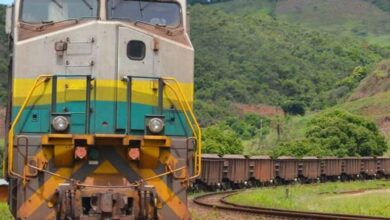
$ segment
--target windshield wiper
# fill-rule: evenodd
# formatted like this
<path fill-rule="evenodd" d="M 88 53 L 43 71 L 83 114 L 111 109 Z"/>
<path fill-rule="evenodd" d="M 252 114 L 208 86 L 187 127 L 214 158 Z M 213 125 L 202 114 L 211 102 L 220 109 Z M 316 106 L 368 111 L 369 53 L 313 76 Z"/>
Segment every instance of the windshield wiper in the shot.
<path fill-rule="evenodd" d="M 53 25 L 55 23 L 52 21 L 42 21 L 38 23 L 38 22 L 31 23 L 33 22 L 31 22 L 21 21 L 21 28 L 25 28 L 34 31 L 40 31 L 44 30 L 45 27 Z M 27 27 L 29 26 L 33 28 L 31 29 L 25 27 Z"/>
<path fill-rule="evenodd" d="M 76 24 L 81 20 L 91 18 L 95 19 L 98 17 L 90 16 L 83 16 L 85 17 L 75 18 L 71 18 L 63 20 L 56 21 L 48 20 L 43 20 L 39 22 L 34 22 L 34 23 L 26 21 L 21 21 L 23 25 L 30 26 L 34 28 L 33 30 L 36 31 L 41 31 L 45 29 L 46 27 L 61 23 L 66 22 L 72 21 Z"/>
<path fill-rule="evenodd" d="M 154 23 L 150 23 L 145 21 L 139 20 L 138 20 L 134 22 L 134 24 L 136 27 L 138 23 L 139 23 L 155 27 L 156 28 L 161 28 L 165 29 L 166 28 L 168 29 L 169 27 L 165 24 Z"/>
<path fill-rule="evenodd" d="M 52 24 L 55 22 L 52 20 L 44 20 L 46 21 L 41 21 L 41 24 Z"/>
<path fill-rule="evenodd" d="M 85 5 L 91 10 L 93 10 L 93 9 L 92 5 L 87 2 L 87 0 L 82 0 Z"/>
<path fill-rule="evenodd" d="M 53 2 L 60 8 L 63 9 L 63 6 L 56 0 L 50 0 Z"/>
<path fill-rule="evenodd" d="M 65 20 L 57 21 L 51 21 L 53 20 L 47 21 L 42 21 L 39 23 L 32 23 L 24 21 L 21 22 L 25 25 L 28 25 L 32 27 L 34 31 L 41 31 L 45 29 L 46 27 L 54 25 L 60 23 L 70 21 L 75 21 L 73 22 L 78 23 L 79 20 L 77 19 L 73 19 L 74 18 Z"/>
<path fill-rule="evenodd" d="M 141 2 L 141 0 L 137 1 L 139 2 L 139 7 L 141 18 L 143 18 L 143 8 Z"/>

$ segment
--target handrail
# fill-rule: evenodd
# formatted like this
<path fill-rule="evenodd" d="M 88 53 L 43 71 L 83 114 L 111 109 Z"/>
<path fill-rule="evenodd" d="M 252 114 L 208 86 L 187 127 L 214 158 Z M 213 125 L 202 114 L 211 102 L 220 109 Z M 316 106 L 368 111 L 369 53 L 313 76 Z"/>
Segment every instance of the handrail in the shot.
<path fill-rule="evenodd" d="M 196 142 L 197 146 L 195 154 L 194 167 L 195 170 L 194 175 L 188 179 L 193 179 L 200 176 L 201 170 L 201 152 L 202 148 L 201 131 L 200 127 L 197 121 L 193 111 L 189 104 L 179 83 L 175 78 L 168 77 L 164 77 L 163 80 L 168 81 L 173 81 L 178 89 L 173 88 L 169 83 L 165 82 L 164 81 L 165 85 L 173 91 L 182 109 L 188 123 L 192 131 L 196 137 Z M 8 176 L 14 177 L 25 178 L 25 174 L 21 175 L 13 170 L 13 159 L 14 131 L 21 117 L 23 112 L 31 99 L 36 89 L 41 85 L 49 80 L 53 75 L 40 75 L 36 80 L 33 86 L 29 92 L 26 98 L 12 123 L 8 136 Z M 5 160 L 3 160 L 3 173 L 5 173 Z M 190 114 L 191 118 L 188 116 L 187 110 Z M 177 95 L 180 94 L 181 98 Z M 183 102 L 185 105 L 184 107 Z M 195 126 L 194 128 L 193 123 Z"/>
<path fill-rule="evenodd" d="M 175 78 L 169 77 L 163 77 L 163 80 L 169 81 L 173 81 L 178 89 L 180 95 L 182 99 L 180 99 L 177 92 L 169 83 L 165 82 L 165 85 L 173 91 L 182 109 L 188 123 L 193 133 L 195 134 L 197 147 L 195 153 L 194 168 L 195 170 L 194 175 L 189 178 L 190 180 L 198 177 L 201 173 L 201 159 L 202 141 L 201 137 L 202 137 L 201 129 L 198 123 L 194 113 L 186 98 L 182 89 L 179 83 Z M 188 115 L 187 111 L 189 112 L 192 119 L 192 122 L 190 119 Z M 185 106 L 183 106 L 183 101 L 185 104 Z M 193 124 L 195 124 L 195 128 L 194 129 Z"/>
<path fill-rule="evenodd" d="M 8 134 L 8 175 L 12 177 L 17 177 L 25 179 L 25 175 L 23 174 L 24 175 L 19 174 L 13 170 L 13 160 L 14 132 L 15 128 L 19 121 L 21 117 L 24 110 L 28 104 L 32 96 L 37 88 L 41 85 L 49 80 L 52 76 L 50 75 L 40 75 L 36 80 L 33 86 L 29 92 L 27 97 L 23 103 L 16 116 L 12 123 L 11 127 Z M 3 160 L 3 173 L 5 173 L 5 160 Z"/>

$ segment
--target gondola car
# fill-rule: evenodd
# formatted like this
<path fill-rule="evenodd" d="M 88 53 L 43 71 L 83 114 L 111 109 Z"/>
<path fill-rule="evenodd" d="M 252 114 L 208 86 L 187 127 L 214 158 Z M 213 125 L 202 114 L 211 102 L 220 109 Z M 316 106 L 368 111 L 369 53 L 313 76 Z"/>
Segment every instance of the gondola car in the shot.
<path fill-rule="evenodd" d="M 284 183 L 289 182 L 296 181 L 298 177 L 298 161 L 295 157 L 283 156 L 277 158 L 274 163 L 274 171 L 277 183 Z"/>
<path fill-rule="evenodd" d="M 249 158 L 249 179 L 251 180 L 252 184 L 253 185 L 257 186 L 262 185 L 266 185 L 271 184 L 274 178 L 273 167 L 274 166 L 273 161 L 270 156 L 252 156 L 250 157 Z"/>
<path fill-rule="evenodd" d="M 202 169 L 201 174 L 198 178 L 196 182 L 194 184 L 196 189 L 211 190 L 216 190 L 222 188 L 222 182 L 224 165 L 224 161 L 216 154 L 202 154 Z"/>
<path fill-rule="evenodd" d="M 303 157 L 303 158 L 299 160 L 298 169 L 298 176 L 301 182 L 316 182 L 320 176 L 320 165 L 319 161 L 317 157 L 313 157 L 307 156 L 308 157 Z"/>
<path fill-rule="evenodd" d="M 246 157 L 242 155 L 224 155 L 222 158 L 224 162 L 224 168 L 223 179 L 226 186 L 226 187 L 231 188 L 240 188 L 248 185 L 249 174 L 248 165 L 248 161 Z"/>
<path fill-rule="evenodd" d="M 373 157 L 361 157 L 361 170 L 360 175 L 362 179 L 370 179 L 376 177 L 378 171 L 377 168 L 377 159 Z"/>

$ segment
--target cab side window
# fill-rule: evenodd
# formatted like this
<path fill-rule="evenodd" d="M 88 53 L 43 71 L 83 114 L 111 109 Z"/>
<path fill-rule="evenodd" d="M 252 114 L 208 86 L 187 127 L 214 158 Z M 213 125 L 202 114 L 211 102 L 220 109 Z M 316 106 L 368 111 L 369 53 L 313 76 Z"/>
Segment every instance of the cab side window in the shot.
<path fill-rule="evenodd" d="M 141 41 L 137 40 L 132 40 L 128 42 L 127 47 L 127 55 L 129 59 L 134 60 L 142 60 L 145 58 L 146 48 L 145 43 Z"/>

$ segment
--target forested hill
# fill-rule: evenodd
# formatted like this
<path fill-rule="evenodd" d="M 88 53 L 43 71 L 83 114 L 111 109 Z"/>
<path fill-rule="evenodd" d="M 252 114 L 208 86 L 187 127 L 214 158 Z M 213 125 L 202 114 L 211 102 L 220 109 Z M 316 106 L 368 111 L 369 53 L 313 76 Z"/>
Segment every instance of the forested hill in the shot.
<path fill-rule="evenodd" d="M 390 49 L 372 45 L 353 37 L 340 36 L 319 30 L 314 30 L 304 26 L 276 19 L 268 14 L 257 11 L 245 13 L 227 13 L 220 7 L 196 5 L 191 7 L 192 25 L 191 35 L 196 52 L 196 93 L 198 100 L 198 111 L 202 116 L 204 125 L 213 120 L 217 114 L 213 112 L 219 109 L 213 105 L 228 104 L 232 102 L 249 103 L 264 103 L 274 105 L 282 105 L 287 102 L 298 102 L 310 109 L 320 109 L 335 104 L 339 98 L 342 98 L 352 90 L 367 73 L 372 66 L 384 58 L 389 57 Z M 221 4 L 233 4 L 229 2 Z"/>
<path fill-rule="evenodd" d="M 232 103 L 262 103 L 274 105 L 282 105 L 287 102 L 298 102 L 308 109 L 320 109 L 331 105 L 351 91 L 374 65 L 382 59 L 390 57 L 390 50 L 369 44 L 353 36 L 340 36 L 319 29 L 315 30 L 307 26 L 294 23 L 274 15 L 275 11 L 281 7 L 281 3 L 286 2 L 297 4 L 305 0 L 233 0 L 210 6 L 198 5 L 190 6 L 192 26 L 191 36 L 196 50 L 196 93 L 198 101 L 196 107 L 204 125 L 210 124 L 222 117 L 229 115 L 231 111 L 227 107 Z M 4 32 L 4 6 L 0 6 L 0 75 L 1 82 L 0 99 L 4 99 L 6 82 L 7 52 L 7 44 Z M 368 2 L 375 3 L 385 11 L 386 7 L 386 1 L 376 0 L 364 0 Z"/>
<path fill-rule="evenodd" d="M 388 22 L 390 18 L 390 0 L 227 0 L 214 0 L 210 7 L 221 9 L 228 13 L 240 14 L 244 14 L 261 11 L 268 14 L 277 19 L 286 21 L 292 23 L 297 23 L 316 29 L 328 31 L 338 35 L 352 35 L 361 39 L 367 40 L 371 43 L 390 46 L 390 23 Z"/>

